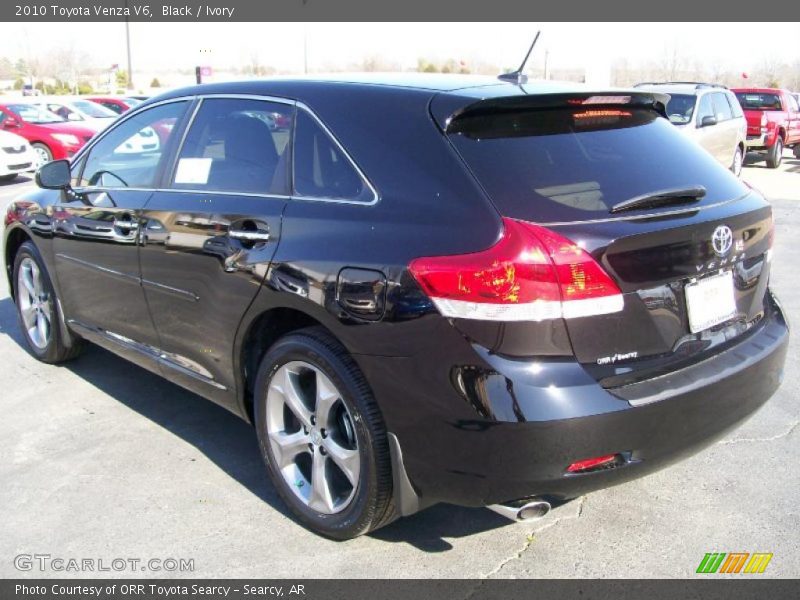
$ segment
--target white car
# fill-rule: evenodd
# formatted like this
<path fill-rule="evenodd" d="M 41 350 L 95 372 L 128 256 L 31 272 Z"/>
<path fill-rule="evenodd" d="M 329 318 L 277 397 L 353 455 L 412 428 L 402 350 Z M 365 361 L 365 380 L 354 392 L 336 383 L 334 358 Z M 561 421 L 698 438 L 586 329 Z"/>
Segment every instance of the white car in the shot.
<path fill-rule="evenodd" d="M 634 87 L 664 93 L 670 96 L 666 109 L 670 121 L 684 134 L 695 141 L 710 153 L 724 166 L 732 171 L 735 175 L 740 176 L 747 147 L 747 122 L 740 104 L 735 95 L 725 87 L 717 84 L 694 82 L 665 82 L 661 83 L 642 83 Z"/>
<path fill-rule="evenodd" d="M 39 157 L 27 140 L 22 137 L 12 133 L 4 131 L 0 131 L 0 182 L 5 182 L 13 180 L 21 173 L 35 171 L 38 167 L 40 163 Z"/>
<path fill-rule="evenodd" d="M 66 97 L 54 97 L 42 97 L 31 101 L 38 105 L 70 122 L 78 122 L 98 132 L 109 126 L 119 115 L 100 105 L 84 98 Z"/>

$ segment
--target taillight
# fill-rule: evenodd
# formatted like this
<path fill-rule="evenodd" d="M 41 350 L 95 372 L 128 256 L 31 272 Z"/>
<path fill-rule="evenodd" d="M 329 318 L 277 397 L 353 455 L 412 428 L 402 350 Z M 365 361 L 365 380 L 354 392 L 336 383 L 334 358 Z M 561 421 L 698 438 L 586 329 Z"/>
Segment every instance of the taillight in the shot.
<path fill-rule="evenodd" d="M 427 295 L 431 298 L 442 315 L 447 317 L 503 321 L 540 321 L 545 319 L 570 318 L 612 313 L 622 310 L 624 301 L 618 286 L 588 253 L 571 241 L 541 226 L 504 218 L 504 235 L 495 245 L 484 251 L 461 255 L 419 258 L 412 261 L 409 269 Z"/>

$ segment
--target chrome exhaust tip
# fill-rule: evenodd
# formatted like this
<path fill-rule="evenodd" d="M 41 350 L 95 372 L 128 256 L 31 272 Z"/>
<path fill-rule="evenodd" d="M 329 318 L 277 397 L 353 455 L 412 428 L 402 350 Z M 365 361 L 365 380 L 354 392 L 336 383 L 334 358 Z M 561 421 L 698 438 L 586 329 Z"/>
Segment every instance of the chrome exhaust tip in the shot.
<path fill-rule="evenodd" d="M 521 522 L 539 519 L 547 515 L 552 508 L 549 502 L 542 500 L 533 500 L 521 505 L 509 505 L 499 504 L 486 506 L 491 510 L 513 521 Z"/>

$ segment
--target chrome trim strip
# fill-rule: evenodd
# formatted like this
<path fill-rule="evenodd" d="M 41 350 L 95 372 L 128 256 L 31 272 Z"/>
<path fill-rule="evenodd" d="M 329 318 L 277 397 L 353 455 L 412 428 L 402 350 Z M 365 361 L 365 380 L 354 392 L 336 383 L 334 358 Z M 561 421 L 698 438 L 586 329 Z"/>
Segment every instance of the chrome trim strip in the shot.
<path fill-rule="evenodd" d="M 156 282 L 151 280 L 141 279 L 140 281 L 143 286 L 175 296 L 185 300 L 196 302 L 200 301 L 200 297 L 195 293 Z"/>
<path fill-rule="evenodd" d="M 172 193 L 218 195 L 251 197 L 287 200 L 291 199 L 291 196 L 245 192 L 220 191 L 206 190 L 200 190 L 173 188 L 136 188 L 130 187 L 112 188 L 89 187 L 85 188 L 76 188 L 74 192 L 79 193 L 121 192 L 126 191 Z M 146 204 L 144 210 L 148 209 Z"/>
<path fill-rule="evenodd" d="M 126 282 L 140 284 L 140 278 L 132 275 L 121 272 L 76 258 L 62 253 L 56 253 L 56 257 L 79 265 L 89 269 L 98 271 Z"/>
<path fill-rule="evenodd" d="M 170 358 L 170 354 L 159 349 L 126 337 L 122 335 L 97 327 L 87 325 L 71 318 L 68 322 L 70 327 L 80 330 L 86 335 L 94 335 L 114 343 L 123 348 L 137 352 L 161 366 L 167 367 L 173 370 L 221 390 L 227 390 L 226 386 L 207 376 L 178 363 Z"/>
<path fill-rule="evenodd" d="M 130 283 L 141 285 L 188 300 L 195 302 L 199 301 L 200 297 L 196 294 L 189 291 L 148 280 L 129 274 L 121 272 L 76 258 L 62 253 L 56 253 L 56 257 L 102 273 Z"/>
<path fill-rule="evenodd" d="M 204 100 L 217 98 L 255 100 L 291 105 L 306 112 L 323 130 L 333 141 L 356 171 L 373 194 L 373 199 L 367 202 L 337 198 L 315 197 L 296 195 L 288 195 L 232 192 L 205 190 L 187 190 L 176 188 L 134 188 L 130 187 L 112 188 L 97 187 L 75 188 L 76 192 L 82 193 L 114 191 L 167 192 L 198 193 L 273 198 L 289 200 L 314 201 L 365 206 L 374 206 L 380 199 L 380 195 L 373 184 L 338 139 L 310 107 L 301 101 L 266 95 L 232 94 L 215 94 L 211 93 L 171 98 L 131 109 L 80 149 L 71 161 L 74 165 L 80 161 L 108 132 L 144 110 L 169 103 L 199 100 L 195 106 L 187 124 L 182 133 L 182 137 L 174 157 L 176 159 L 171 167 L 168 180 L 172 180 L 177 162 L 189 131 Z"/>

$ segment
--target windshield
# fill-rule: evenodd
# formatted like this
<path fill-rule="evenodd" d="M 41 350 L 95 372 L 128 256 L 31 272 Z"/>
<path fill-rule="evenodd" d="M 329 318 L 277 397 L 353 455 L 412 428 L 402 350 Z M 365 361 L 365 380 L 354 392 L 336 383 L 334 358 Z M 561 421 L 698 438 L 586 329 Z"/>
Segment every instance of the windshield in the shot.
<path fill-rule="evenodd" d="M 782 110 L 781 100 L 779 95 L 771 93 L 736 92 L 736 96 L 744 110 Z"/>
<path fill-rule="evenodd" d="M 92 118 L 114 118 L 118 115 L 112 111 L 100 105 L 90 101 L 84 100 L 76 100 L 70 104 L 85 115 Z"/>
<path fill-rule="evenodd" d="M 696 101 L 696 96 L 685 94 L 670 94 L 670 99 L 667 104 L 667 113 L 671 122 L 675 124 L 685 124 L 691 122 Z"/>
<path fill-rule="evenodd" d="M 63 122 L 64 120 L 60 116 L 34 105 L 28 104 L 10 104 L 5 106 L 21 119 L 26 122 L 34 124 L 50 123 Z"/>
<path fill-rule="evenodd" d="M 614 107 L 535 110 L 493 113 L 457 119 L 449 126 L 449 137 L 503 215 L 540 222 L 559 222 L 611 217 L 610 208 L 624 200 L 665 190 L 703 186 L 708 192 L 697 206 L 737 198 L 747 194 L 747 188 L 699 145 L 683 136 L 673 125 L 652 110 Z"/>

